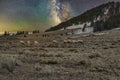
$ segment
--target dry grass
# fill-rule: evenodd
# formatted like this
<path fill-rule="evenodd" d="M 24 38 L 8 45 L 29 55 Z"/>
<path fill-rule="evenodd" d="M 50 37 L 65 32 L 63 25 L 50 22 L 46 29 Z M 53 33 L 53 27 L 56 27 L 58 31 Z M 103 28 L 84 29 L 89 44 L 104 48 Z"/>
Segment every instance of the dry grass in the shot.
<path fill-rule="evenodd" d="M 16 66 L 20 66 L 21 65 L 21 61 L 17 60 L 15 57 L 11 56 L 4 56 L 6 55 L 0 57 L 0 65 L 1 69 L 6 69 L 8 72 L 13 73 L 14 69 L 15 71 Z"/>
<path fill-rule="evenodd" d="M 96 36 L 91 36 L 87 37 L 79 35 L 78 40 L 84 40 L 84 44 L 65 44 L 62 42 L 66 37 L 67 36 L 64 36 L 58 40 L 56 40 L 58 39 L 53 37 L 45 38 L 39 38 L 39 36 L 38 36 L 34 38 L 34 35 L 29 36 L 28 34 L 27 37 L 17 37 L 21 39 L 19 40 L 13 40 L 12 43 L 5 43 L 7 42 L 6 40 L 4 44 L 3 42 L 5 41 L 1 41 L 3 39 L 0 39 L 0 65 L 0 80 L 119 80 L 120 78 L 120 48 L 120 41 L 119 43 L 120 35 L 119 37 L 120 31 L 114 31 L 109 34 L 110 35 Z M 29 45 L 25 44 L 26 45 L 20 45 L 20 43 L 16 43 L 20 41 L 21 40 L 26 40 L 39 41 L 40 44 L 38 45 L 33 44 Z M 56 44 L 53 44 L 52 40 L 62 41 Z M 113 43 L 116 42 L 118 43 Z"/>

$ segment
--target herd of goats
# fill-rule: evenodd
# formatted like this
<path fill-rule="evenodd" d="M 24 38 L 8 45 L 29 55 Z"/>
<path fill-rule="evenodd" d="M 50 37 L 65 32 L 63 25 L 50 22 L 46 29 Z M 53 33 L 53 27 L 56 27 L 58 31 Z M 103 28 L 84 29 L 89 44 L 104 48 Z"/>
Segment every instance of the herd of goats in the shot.
<path fill-rule="evenodd" d="M 84 42 L 84 41 L 80 39 L 81 40 L 71 39 L 64 39 L 61 41 L 63 43 L 67 44 L 68 43 L 74 43 L 72 44 L 76 43 L 74 44 L 79 43 L 83 44 Z M 41 42 L 34 40 L 36 41 L 32 41 L 28 40 L 29 41 L 20 40 L 19 43 L 23 45 L 31 45 L 29 44 L 39 45 L 40 43 Z M 28 35 L 30 34 L 41 33 L 37 30 L 33 31 L 30 31 L 32 32 L 26 31 L 19 31 L 14 35 L 23 35 L 21 34 Z M 105 33 L 99 32 L 101 33 L 96 33 L 81 35 L 85 37 L 93 35 L 91 36 L 100 36 L 105 34 L 107 33 Z M 59 40 L 54 39 L 50 41 L 52 42 L 50 43 L 57 44 L 61 42 L 59 41 Z M 9 32 L 5 32 L 4 35 L 9 35 Z M 46 37 L 47 34 L 43 34 L 42 37 Z"/>
<path fill-rule="evenodd" d="M 66 43 L 83 43 L 85 41 L 81 40 L 76 40 L 66 39 L 61 42 Z M 38 45 L 40 43 L 37 41 L 25 41 L 21 40 L 20 43 L 24 45 L 27 44 L 28 45 L 33 44 Z M 60 42 L 56 40 L 52 40 L 53 45 L 54 44 L 58 44 Z"/>

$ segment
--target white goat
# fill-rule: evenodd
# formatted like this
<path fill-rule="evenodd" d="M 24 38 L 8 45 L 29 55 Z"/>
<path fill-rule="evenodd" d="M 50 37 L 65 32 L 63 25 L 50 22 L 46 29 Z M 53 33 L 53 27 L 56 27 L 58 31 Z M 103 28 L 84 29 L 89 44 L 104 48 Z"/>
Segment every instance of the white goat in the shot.
<path fill-rule="evenodd" d="M 56 40 L 51 41 L 54 43 L 58 43 L 58 41 Z"/>
<path fill-rule="evenodd" d="M 34 44 L 38 44 L 39 42 L 38 41 L 34 41 Z"/>
<path fill-rule="evenodd" d="M 30 44 L 32 42 L 28 41 L 27 40 L 27 44 Z"/>
<path fill-rule="evenodd" d="M 21 44 L 25 44 L 25 42 L 24 41 L 20 41 Z"/>
<path fill-rule="evenodd" d="M 73 40 L 67 39 L 69 40 L 65 40 L 62 42 L 67 43 L 83 43 L 83 40 Z"/>

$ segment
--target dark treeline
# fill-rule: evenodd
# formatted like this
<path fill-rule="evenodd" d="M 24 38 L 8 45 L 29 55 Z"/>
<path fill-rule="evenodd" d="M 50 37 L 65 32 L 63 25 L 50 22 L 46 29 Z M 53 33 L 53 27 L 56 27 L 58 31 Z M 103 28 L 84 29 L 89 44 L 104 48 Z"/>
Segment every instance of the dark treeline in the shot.
<path fill-rule="evenodd" d="M 105 21 L 99 21 L 94 24 L 94 32 L 98 31 L 102 31 L 111 29 L 120 27 L 120 15 L 115 15 L 117 16 L 113 16 L 108 19 L 108 20 L 104 22 Z"/>
<path fill-rule="evenodd" d="M 17 31 L 16 33 L 12 33 L 8 31 L 5 31 L 3 35 L 6 36 L 10 36 L 10 34 L 13 35 L 25 35 L 29 34 L 29 32 L 33 34 L 37 33 L 41 33 L 40 32 L 39 30 L 34 30 L 32 31 Z"/>

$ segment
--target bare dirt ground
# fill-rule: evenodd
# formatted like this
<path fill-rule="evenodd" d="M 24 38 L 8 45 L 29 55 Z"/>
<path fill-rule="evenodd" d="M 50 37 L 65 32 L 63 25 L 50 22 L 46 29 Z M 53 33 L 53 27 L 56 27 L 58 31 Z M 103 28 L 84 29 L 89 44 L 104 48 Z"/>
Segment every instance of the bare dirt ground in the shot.
<path fill-rule="evenodd" d="M 50 35 L 47 37 L 42 37 L 37 34 L 24 36 L 0 37 L 0 80 L 120 80 L 120 30 L 111 30 L 109 31 L 103 31 L 105 32 L 78 35 L 70 36 L 57 36 L 55 35 L 51 37 Z"/>

